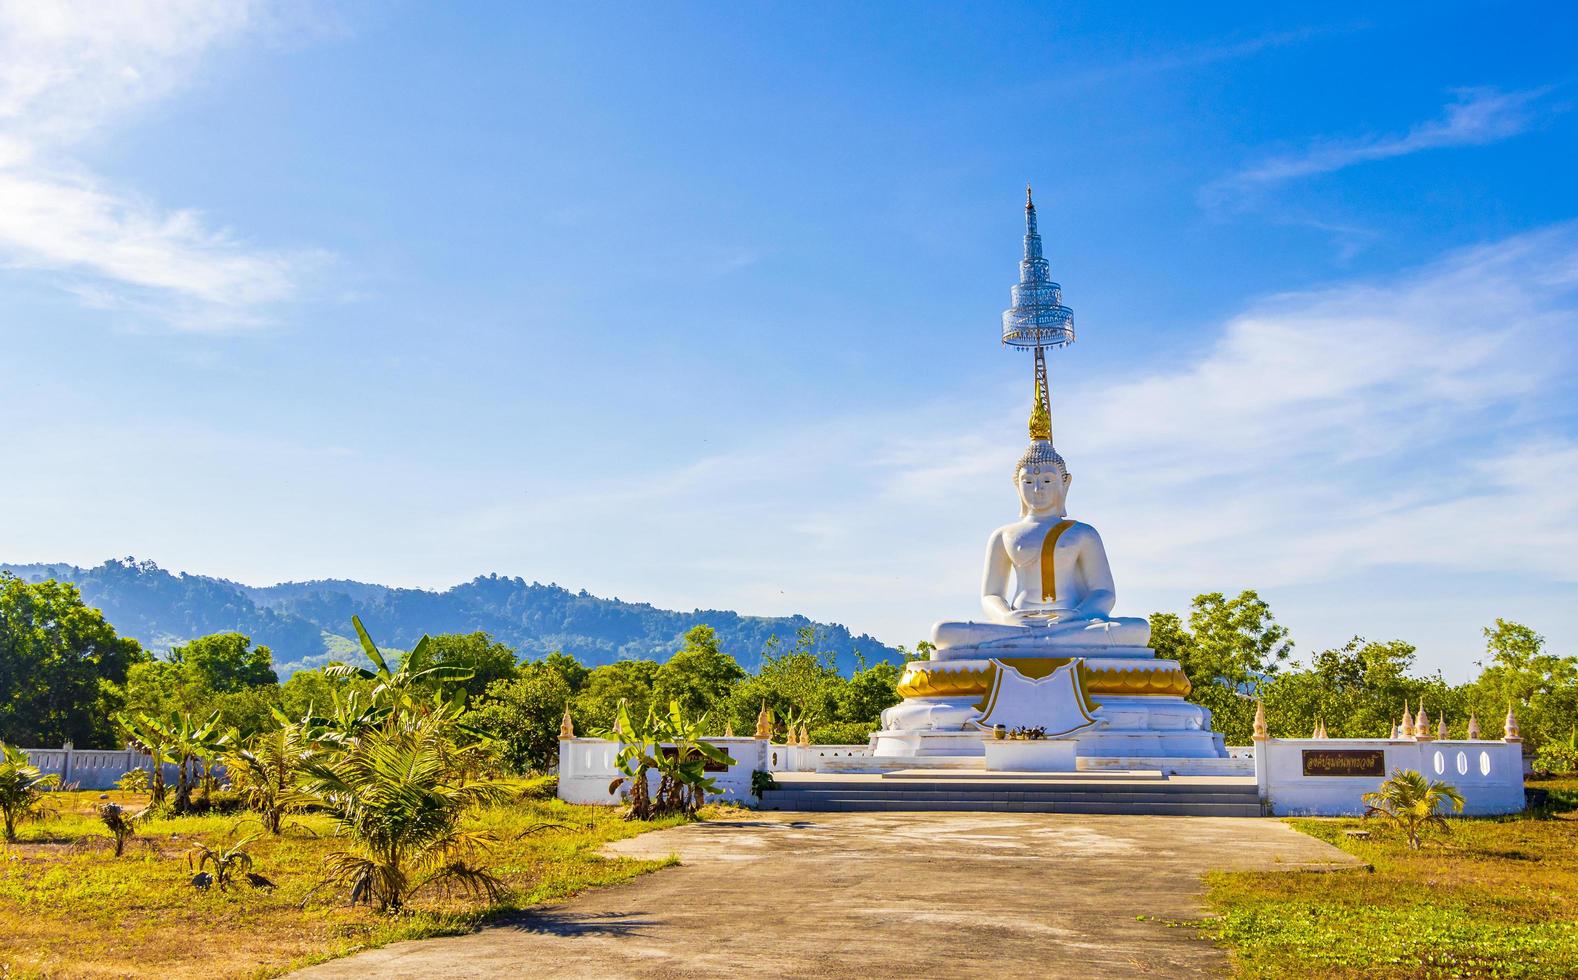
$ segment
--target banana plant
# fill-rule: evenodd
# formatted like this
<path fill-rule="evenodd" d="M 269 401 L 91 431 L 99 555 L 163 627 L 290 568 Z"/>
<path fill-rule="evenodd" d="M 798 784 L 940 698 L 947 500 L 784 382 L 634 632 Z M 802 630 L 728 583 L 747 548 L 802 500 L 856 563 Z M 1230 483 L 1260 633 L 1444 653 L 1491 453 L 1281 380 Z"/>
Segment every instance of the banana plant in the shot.
<path fill-rule="evenodd" d="M 338 678 L 353 678 L 376 682 L 371 694 L 373 704 L 389 708 L 417 708 L 419 701 L 418 694 L 421 684 L 432 684 L 438 687 L 471 679 L 475 672 L 468 669 L 434 662 L 431 639 L 424 634 L 413 649 L 394 668 L 372 639 L 358 617 L 353 615 L 352 623 L 364 652 L 374 669 L 345 664 L 335 664 L 325 669 L 326 676 Z"/>
<path fill-rule="evenodd" d="M 708 762 L 729 767 L 735 761 L 724 750 L 706 741 L 703 737 L 707 730 L 708 719 L 705 713 L 694 720 L 686 719 L 677 699 L 670 702 L 668 715 L 660 720 L 659 736 L 673 746 L 660 753 L 659 771 L 662 775 L 659 792 L 662 810 L 695 814 L 704 803 L 706 792 L 717 792 L 716 781 L 705 772 Z"/>
<path fill-rule="evenodd" d="M 657 767 L 661 749 L 655 714 L 650 709 L 639 724 L 631 717 L 627 703 L 621 698 L 613 729 L 595 732 L 598 737 L 617 741 L 620 745 L 615 761 L 615 766 L 620 775 L 610 782 L 609 791 L 612 795 L 628 784 L 627 801 L 630 805 L 629 819 L 648 820 L 655 814 L 647 775 Z"/>
<path fill-rule="evenodd" d="M 177 760 L 170 757 L 169 747 L 171 740 L 163 726 L 145 714 L 138 713 L 120 712 L 113 717 L 126 738 L 150 756 L 151 772 L 150 801 L 156 805 L 165 801 L 166 787 L 163 768 L 166 763 L 173 763 Z"/>
<path fill-rule="evenodd" d="M 620 746 L 615 765 L 620 774 L 609 785 L 610 794 L 628 786 L 629 818 L 644 820 L 672 814 L 693 815 L 705 801 L 706 792 L 717 792 L 716 782 L 705 772 L 708 762 L 731 766 L 735 761 L 724 751 L 701 738 L 708 722 L 705 715 L 693 721 L 686 719 L 678 701 L 671 701 L 666 715 L 660 715 L 652 708 L 639 723 L 630 715 L 627 705 L 621 704 L 614 729 L 598 732 L 598 736 L 619 741 Z M 652 795 L 649 780 L 651 772 L 659 773 L 656 795 Z"/>

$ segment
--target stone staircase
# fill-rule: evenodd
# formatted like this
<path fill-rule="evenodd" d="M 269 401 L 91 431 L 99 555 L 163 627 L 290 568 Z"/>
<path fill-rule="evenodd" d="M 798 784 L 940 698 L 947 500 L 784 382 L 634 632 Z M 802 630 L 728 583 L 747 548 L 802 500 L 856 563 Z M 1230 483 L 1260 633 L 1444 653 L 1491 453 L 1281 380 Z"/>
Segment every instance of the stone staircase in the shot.
<path fill-rule="evenodd" d="M 915 770 L 882 774 L 775 773 L 778 788 L 763 793 L 761 808 L 774 810 L 878 812 L 901 811 L 983 811 L 1052 813 L 1253 817 L 1263 816 L 1255 780 L 1241 777 L 1204 777 L 1170 778 L 1158 772 L 1067 774 L 935 772 Z"/>

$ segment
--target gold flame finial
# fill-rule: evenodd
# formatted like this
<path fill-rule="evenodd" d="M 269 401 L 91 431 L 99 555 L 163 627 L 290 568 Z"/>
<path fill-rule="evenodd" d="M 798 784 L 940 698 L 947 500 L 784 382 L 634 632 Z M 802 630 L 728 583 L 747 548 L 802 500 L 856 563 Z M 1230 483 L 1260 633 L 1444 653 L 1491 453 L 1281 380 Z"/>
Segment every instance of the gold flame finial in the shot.
<path fill-rule="evenodd" d="M 1033 209 L 1032 191 L 1030 182 L 1027 181 L 1026 192 L 1026 209 Z"/>
<path fill-rule="evenodd" d="M 1509 702 L 1508 710 L 1504 725 L 1504 741 L 1511 742 L 1521 742 L 1521 734 L 1518 722 L 1514 713 L 1513 704 Z"/>
<path fill-rule="evenodd" d="M 1036 381 L 1034 405 L 1029 418 L 1029 432 L 1031 440 L 1051 440 L 1051 420 L 1047 405 L 1045 393 L 1039 380 Z"/>
<path fill-rule="evenodd" d="M 1258 740 L 1269 740 L 1269 735 L 1263 702 L 1257 701 L 1256 709 L 1253 726 L 1253 739 Z"/>
<path fill-rule="evenodd" d="M 569 739 L 575 739 L 575 734 L 573 724 L 568 704 L 566 704 L 561 723 L 559 734 L 560 740 Z"/>

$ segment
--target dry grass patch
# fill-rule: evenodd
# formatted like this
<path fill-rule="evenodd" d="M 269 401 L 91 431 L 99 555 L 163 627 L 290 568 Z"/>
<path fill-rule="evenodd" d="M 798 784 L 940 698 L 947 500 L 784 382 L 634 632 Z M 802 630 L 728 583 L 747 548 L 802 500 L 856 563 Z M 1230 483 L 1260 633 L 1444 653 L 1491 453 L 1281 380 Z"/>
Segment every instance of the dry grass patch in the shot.
<path fill-rule="evenodd" d="M 1250 977 L 1570 977 L 1578 974 L 1578 779 L 1534 784 L 1551 790 L 1553 804 L 1542 813 L 1499 819 L 1453 819 L 1451 834 L 1431 836 L 1421 851 L 1411 851 L 1404 836 L 1375 822 L 1332 819 L 1293 819 L 1291 825 L 1358 856 L 1374 869 L 1326 873 L 1221 873 L 1208 876 L 1210 902 L 1222 917 L 1213 923 L 1214 935 L 1232 950 L 1237 974 Z M 1368 840 L 1348 836 L 1351 830 L 1368 831 Z"/>
<path fill-rule="evenodd" d="M 262 829 L 247 814 L 178 817 L 143 824 L 121 858 L 114 857 L 94 809 L 106 799 L 139 808 L 145 799 L 118 793 L 51 793 L 57 816 L 22 829 L 19 844 L 0 848 L 0 976 L 120 977 L 140 975 L 237 977 L 267 975 L 397 940 L 464 932 L 491 915 L 571 894 L 588 887 L 625 881 L 669 862 L 600 858 L 595 852 L 604 843 L 683 821 L 628 822 L 610 808 L 568 806 L 556 800 L 527 802 L 478 812 L 467 823 L 493 832 L 502 840 L 487 863 L 511 888 L 504 900 L 489 904 L 462 894 L 419 895 L 412 911 L 395 917 L 345 905 L 346 896 L 323 888 L 308 897 L 320 878 L 322 857 L 337 846 L 328 818 L 309 814 L 291 818 L 283 836 L 262 835 L 250 845 L 256 871 L 278 885 L 274 890 L 257 890 L 242 882 L 228 891 L 196 891 L 183 855 L 198 840 L 217 845 L 228 834 L 242 836 Z"/>

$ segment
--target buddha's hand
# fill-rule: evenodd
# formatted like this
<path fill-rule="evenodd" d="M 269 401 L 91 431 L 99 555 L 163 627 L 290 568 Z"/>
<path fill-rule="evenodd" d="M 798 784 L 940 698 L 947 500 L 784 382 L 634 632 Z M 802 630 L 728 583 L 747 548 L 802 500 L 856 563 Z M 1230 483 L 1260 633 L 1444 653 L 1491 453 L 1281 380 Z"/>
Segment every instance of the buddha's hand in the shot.
<path fill-rule="evenodd" d="M 1062 614 L 1060 611 L 1040 609 L 1016 609 L 1009 612 L 1010 621 L 1015 625 L 1034 627 L 1050 625 L 1058 620 Z"/>

